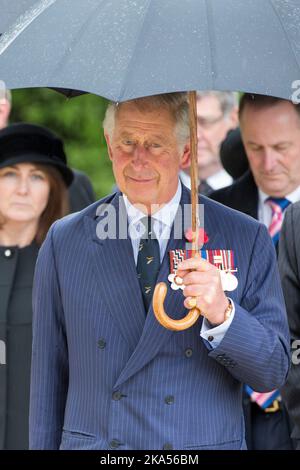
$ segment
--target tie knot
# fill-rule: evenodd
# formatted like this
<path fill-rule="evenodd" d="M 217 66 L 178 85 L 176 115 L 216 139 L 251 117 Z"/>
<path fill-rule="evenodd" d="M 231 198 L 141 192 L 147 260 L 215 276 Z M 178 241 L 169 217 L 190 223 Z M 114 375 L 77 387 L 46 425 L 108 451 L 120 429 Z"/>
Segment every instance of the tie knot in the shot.
<path fill-rule="evenodd" d="M 143 217 L 140 222 L 141 222 L 145 229 L 145 230 L 141 238 L 144 239 L 151 239 L 155 238 L 155 235 L 153 229 L 153 222 L 154 222 L 151 216 L 146 216 L 148 217 Z"/>
<path fill-rule="evenodd" d="M 283 213 L 284 211 L 288 206 L 291 202 L 287 199 L 286 198 L 282 198 L 268 197 L 270 198 L 266 199 L 266 202 L 270 207 L 272 211 L 272 214 L 278 213 Z"/>

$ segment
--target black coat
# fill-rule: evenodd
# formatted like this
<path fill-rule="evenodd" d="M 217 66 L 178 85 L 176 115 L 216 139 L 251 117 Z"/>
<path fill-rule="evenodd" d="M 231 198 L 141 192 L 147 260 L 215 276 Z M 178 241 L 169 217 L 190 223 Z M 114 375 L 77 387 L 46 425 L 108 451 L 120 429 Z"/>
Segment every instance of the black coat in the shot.
<path fill-rule="evenodd" d="M 248 171 L 238 179 L 230 186 L 217 190 L 208 195 L 210 198 L 236 210 L 240 211 L 253 217 L 258 220 L 258 190 L 255 182 L 251 172 Z"/>
<path fill-rule="evenodd" d="M 73 169 L 74 176 L 74 180 L 69 188 L 69 194 L 70 212 L 75 212 L 79 211 L 83 209 L 94 202 L 95 202 L 95 196 L 92 185 L 89 179 L 85 173 Z"/>
<path fill-rule="evenodd" d="M 0 449 L 28 449 L 28 427 L 31 355 L 32 341 L 32 287 L 35 264 L 38 252 L 38 246 L 33 242 L 31 245 L 21 249 L 17 247 L 0 247 L 0 343 L 5 346 L 5 364 L 0 363 Z"/>
<path fill-rule="evenodd" d="M 292 361 L 291 368 L 286 385 L 282 388 L 282 394 L 292 421 L 292 436 L 296 441 L 297 449 L 300 450 L 300 366 L 299 362 L 300 356 L 299 352 L 300 330 L 300 242 L 299 238 L 300 226 L 300 201 L 289 207 L 286 212 L 281 232 L 279 247 L 279 267 L 286 304 L 292 344 Z"/>

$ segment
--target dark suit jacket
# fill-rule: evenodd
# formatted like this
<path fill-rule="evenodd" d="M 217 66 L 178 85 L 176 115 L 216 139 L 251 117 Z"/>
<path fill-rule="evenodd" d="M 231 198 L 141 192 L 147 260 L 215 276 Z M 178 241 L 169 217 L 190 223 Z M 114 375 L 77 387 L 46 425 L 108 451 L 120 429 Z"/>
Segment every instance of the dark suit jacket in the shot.
<path fill-rule="evenodd" d="M 205 229 L 209 237 L 205 249 L 233 249 L 239 285 L 230 295 L 235 304 L 236 314 L 221 343 L 214 350 L 200 337 L 201 319 L 189 329 L 179 332 L 167 330 L 157 322 L 151 305 L 146 315 L 134 260 L 131 240 L 127 237 L 100 238 L 101 226 L 107 226 L 108 211 L 118 220 L 125 220 L 127 230 L 127 216 L 123 200 L 117 193 L 53 224 L 40 251 L 35 275 L 33 347 L 30 423 L 31 448 L 64 449 L 160 449 L 164 448 L 187 449 L 245 449 L 242 403 L 242 382 L 247 382 L 255 389 L 263 391 L 272 390 L 285 382 L 289 366 L 289 337 L 284 302 L 274 250 L 266 228 L 254 220 L 204 197 L 200 198 L 205 210 Z M 165 310 L 177 320 L 185 315 L 182 290 L 172 291 L 169 287 L 165 303 Z M 157 281 L 166 281 L 170 271 L 168 250 L 186 247 L 182 229 L 179 239 L 172 231 Z M 190 203 L 190 192 L 183 187 L 180 210 Z"/>
<path fill-rule="evenodd" d="M 300 450 L 300 354 L 299 352 L 300 342 L 293 345 L 293 341 L 300 340 L 300 241 L 299 237 L 300 229 L 300 201 L 289 207 L 286 212 L 284 222 L 282 227 L 279 245 L 279 266 L 282 283 L 286 304 L 291 335 L 292 349 L 292 364 L 288 380 L 285 386 L 282 390 L 282 395 L 284 399 L 291 418 L 293 427 L 292 436 L 297 442 L 297 449 Z"/>
<path fill-rule="evenodd" d="M 292 448 L 290 437 L 290 426 L 288 417 L 285 408 L 279 415 L 273 414 L 268 416 L 256 419 L 256 415 L 252 416 L 250 399 L 245 393 L 244 400 L 244 408 L 247 432 L 246 436 L 248 448 L 253 449 L 272 449 L 277 448 L 284 449 L 288 449 Z M 249 169 L 244 175 L 237 180 L 230 186 L 211 193 L 209 197 L 221 203 L 244 213 L 258 220 L 258 190 L 252 174 Z M 278 244 L 275 251 L 278 252 Z"/>
<path fill-rule="evenodd" d="M 258 217 L 258 190 L 255 182 L 251 172 L 247 171 L 245 174 L 235 181 L 232 185 L 215 191 L 209 194 L 210 198 L 232 208 L 249 215 L 257 219 Z"/>
<path fill-rule="evenodd" d="M 77 170 L 72 169 L 74 175 L 74 179 L 69 189 L 69 194 L 70 212 L 75 212 L 79 211 L 83 209 L 94 202 L 95 202 L 95 196 L 92 185 L 89 179 L 86 174 Z"/>

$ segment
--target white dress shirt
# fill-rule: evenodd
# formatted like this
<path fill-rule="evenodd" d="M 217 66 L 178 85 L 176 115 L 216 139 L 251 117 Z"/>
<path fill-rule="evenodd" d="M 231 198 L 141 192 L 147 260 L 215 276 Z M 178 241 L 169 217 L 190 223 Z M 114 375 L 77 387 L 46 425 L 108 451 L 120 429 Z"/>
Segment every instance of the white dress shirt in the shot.
<path fill-rule="evenodd" d="M 217 172 L 206 179 L 207 184 L 214 190 L 217 190 L 230 185 L 233 183 L 233 178 L 227 173 L 225 169 L 222 168 L 222 169 Z"/>
<path fill-rule="evenodd" d="M 177 210 L 178 210 L 182 192 L 182 187 L 180 182 L 178 181 L 177 191 L 171 200 L 151 216 L 153 220 L 153 229 L 156 237 L 159 243 L 160 253 L 160 262 L 162 262 L 169 239 L 171 230 Z M 129 228 L 129 234 L 131 239 L 135 263 L 137 265 L 138 251 L 140 240 L 144 233 L 145 227 L 141 221 L 147 215 L 136 207 L 132 205 L 125 194 L 122 194 L 127 212 Z"/>
<path fill-rule="evenodd" d="M 207 178 L 206 181 L 208 185 L 213 189 L 211 190 L 215 190 L 231 185 L 233 182 L 233 178 L 224 170 L 226 169 L 221 169 L 221 170 Z M 191 189 L 191 180 L 190 175 L 181 170 L 180 174 L 180 178 L 183 184 L 189 189 Z"/>

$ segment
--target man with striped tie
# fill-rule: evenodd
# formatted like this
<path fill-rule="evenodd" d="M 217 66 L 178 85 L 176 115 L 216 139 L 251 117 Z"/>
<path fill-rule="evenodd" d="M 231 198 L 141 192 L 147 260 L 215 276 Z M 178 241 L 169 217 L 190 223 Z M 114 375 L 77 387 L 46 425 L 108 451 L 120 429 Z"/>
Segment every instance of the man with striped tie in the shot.
<path fill-rule="evenodd" d="M 292 437 L 294 440 L 296 449 L 300 451 L 300 347 L 300 249 L 299 243 L 300 223 L 300 201 L 288 207 L 282 227 L 279 248 L 279 268 L 286 305 L 291 337 L 291 344 L 292 356 L 291 367 L 287 382 L 282 389 L 282 395 L 290 416 L 292 424 Z"/>
<path fill-rule="evenodd" d="M 286 208 L 292 203 L 300 200 L 300 106 L 289 101 L 273 97 L 249 94 L 244 94 L 241 100 L 239 112 L 242 137 L 249 163 L 250 170 L 232 185 L 212 193 L 211 198 L 228 206 L 243 212 L 257 219 L 266 225 L 277 252 L 280 232 Z M 280 397 L 280 393 L 276 390 L 267 394 L 258 393 L 247 387 L 244 401 L 248 433 L 247 440 L 248 448 L 257 449 L 290 449 L 294 445 L 290 439 L 290 429 L 289 418 Z"/>
<path fill-rule="evenodd" d="M 201 196 L 206 235 L 200 257 L 181 260 L 175 269 L 185 286 L 183 290 L 169 288 L 164 303 L 166 311 L 175 319 L 181 319 L 194 304 L 201 310 L 202 316 L 191 328 L 178 332 L 164 328 L 155 318 L 152 302 L 153 288 L 158 281 L 170 282 L 171 255 L 186 248 L 184 216 L 190 203 L 190 191 L 178 181 L 179 167 L 189 159 L 189 129 L 187 97 L 185 93 L 173 93 L 111 104 L 107 109 L 104 127 L 108 149 L 119 191 L 52 226 L 40 251 L 35 274 L 32 370 L 30 417 L 30 448 L 35 449 L 116 449 L 120 452 L 130 449 L 192 450 L 205 449 L 242 450 L 246 448 L 242 401 L 243 382 L 258 390 L 268 392 L 284 385 L 289 368 L 289 335 L 284 303 L 274 249 L 266 228 L 254 220 Z M 224 265 L 222 273 L 215 263 Z M 222 283 L 225 278 L 235 282 Z"/>

